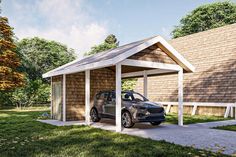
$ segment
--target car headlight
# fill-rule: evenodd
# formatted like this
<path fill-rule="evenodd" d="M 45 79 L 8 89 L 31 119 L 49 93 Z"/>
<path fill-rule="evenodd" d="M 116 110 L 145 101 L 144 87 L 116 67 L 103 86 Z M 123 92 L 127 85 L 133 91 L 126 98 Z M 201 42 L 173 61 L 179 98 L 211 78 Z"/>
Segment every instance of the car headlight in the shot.
<path fill-rule="evenodd" d="M 150 111 L 149 113 L 148 111 L 144 114 L 149 115 L 150 115 Z"/>

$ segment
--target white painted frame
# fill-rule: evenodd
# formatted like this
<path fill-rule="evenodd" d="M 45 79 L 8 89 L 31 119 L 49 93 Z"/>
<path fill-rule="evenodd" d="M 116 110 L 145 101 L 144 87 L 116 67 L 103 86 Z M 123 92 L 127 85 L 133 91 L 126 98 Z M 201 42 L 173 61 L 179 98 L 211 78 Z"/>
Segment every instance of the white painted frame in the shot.
<path fill-rule="evenodd" d="M 234 112 L 232 111 L 233 109 L 231 108 L 235 108 L 236 111 L 236 103 L 222 103 L 208 102 L 210 103 L 202 102 L 184 102 L 183 105 L 186 106 L 193 106 L 192 114 L 190 115 L 195 115 L 196 113 L 197 107 L 203 106 L 206 107 L 225 107 L 226 109 L 224 116 L 224 118 L 228 118 L 230 114 L 230 112 Z M 165 106 L 166 104 L 167 106 L 166 113 L 169 113 L 170 109 L 172 105 L 178 105 L 178 102 L 156 102 L 159 103 Z M 236 112 L 234 116 L 236 117 Z"/>
<path fill-rule="evenodd" d="M 130 66 L 140 67 L 153 68 L 166 70 L 170 70 L 177 71 L 181 70 L 181 67 L 179 65 L 171 64 L 162 63 L 149 61 L 138 60 L 130 59 L 126 59 L 120 63 L 123 65 Z"/>
<path fill-rule="evenodd" d="M 166 114 L 168 114 L 169 113 L 171 108 L 171 104 L 169 104 L 167 105 Z"/>
<path fill-rule="evenodd" d="M 90 107 L 91 109 L 90 102 L 90 70 L 86 70 L 85 73 L 85 121 L 87 125 L 88 125 L 92 124 L 90 122 Z"/>
<path fill-rule="evenodd" d="M 131 49 L 126 51 L 126 52 L 119 55 L 111 59 L 99 61 L 92 63 L 79 66 L 73 66 L 67 69 L 62 69 L 69 66 L 81 60 L 81 59 L 76 60 L 66 64 L 62 66 L 43 74 L 43 78 L 59 75 L 66 74 L 74 73 L 88 70 L 111 66 L 121 62 L 122 61 L 123 61 L 129 57 L 145 49 L 146 48 L 151 46 L 157 43 L 158 44 L 164 48 L 165 53 L 166 53 L 170 56 L 180 65 L 187 71 L 189 72 L 193 72 L 195 71 L 195 67 L 191 64 L 178 52 L 166 41 L 160 36 L 156 36 L 139 45 L 138 45 Z"/>
<path fill-rule="evenodd" d="M 177 71 L 174 70 L 168 70 L 158 69 L 154 69 L 152 70 L 146 70 L 147 75 L 161 74 L 172 73 Z M 139 71 L 137 72 L 123 73 L 122 76 L 122 78 L 130 78 L 139 77 L 143 77 L 143 71 Z"/>
<path fill-rule="evenodd" d="M 179 126 L 183 126 L 183 69 L 181 68 L 178 73 L 178 124 Z"/>
<path fill-rule="evenodd" d="M 66 119 L 66 74 L 63 74 L 63 120 L 65 123 Z"/>
<path fill-rule="evenodd" d="M 143 73 L 143 91 L 144 97 L 148 98 L 147 97 L 147 93 L 148 83 L 147 73 L 145 70 Z"/>
<path fill-rule="evenodd" d="M 236 119 L 236 101 L 235 103 L 235 121 Z"/>
<path fill-rule="evenodd" d="M 121 116 L 121 68 L 122 68 L 121 64 L 117 64 L 116 67 L 116 132 L 120 132 L 122 131 Z"/>
<path fill-rule="evenodd" d="M 197 106 L 198 107 L 196 103 L 195 105 L 194 103 L 193 108 L 191 115 L 195 115 L 197 110 Z"/>

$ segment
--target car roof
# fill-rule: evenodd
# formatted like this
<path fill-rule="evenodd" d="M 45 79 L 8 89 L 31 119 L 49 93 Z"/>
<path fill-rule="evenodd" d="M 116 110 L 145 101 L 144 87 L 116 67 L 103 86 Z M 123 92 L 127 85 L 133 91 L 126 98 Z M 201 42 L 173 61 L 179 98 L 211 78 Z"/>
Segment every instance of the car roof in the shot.
<path fill-rule="evenodd" d="M 97 92 L 99 93 L 111 92 L 115 92 L 115 90 L 106 90 L 102 91 Z M 122 93 L 126 92 L 133 93 L 138 93 L 133 91 L 134 90 L 124 90 L 120 92 L 122 92 Z"/>

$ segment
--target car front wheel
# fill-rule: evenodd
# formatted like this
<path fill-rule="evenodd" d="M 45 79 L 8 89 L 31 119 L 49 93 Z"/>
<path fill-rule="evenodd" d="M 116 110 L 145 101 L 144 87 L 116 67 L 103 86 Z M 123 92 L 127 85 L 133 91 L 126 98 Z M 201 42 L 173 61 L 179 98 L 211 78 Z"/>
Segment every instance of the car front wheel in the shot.
<path fill-rule="evenodd" d="M 133 127 L 134 123 L 132 122 L 132 118 L 130 113 L 127 111 L 126 111 L 122 112 L 122 114 L 121 119 L 123 127 L 128 128 L 129 128 Z"/>
<path fill-rule="evenodd" d="M 99 118 L 98 113 L 96 109 L 94 108 L 93 107 L 90 111 L 90 116 L 92 121 L 95 122 L 99 122 L 100 120 L 100 116 Z"/>

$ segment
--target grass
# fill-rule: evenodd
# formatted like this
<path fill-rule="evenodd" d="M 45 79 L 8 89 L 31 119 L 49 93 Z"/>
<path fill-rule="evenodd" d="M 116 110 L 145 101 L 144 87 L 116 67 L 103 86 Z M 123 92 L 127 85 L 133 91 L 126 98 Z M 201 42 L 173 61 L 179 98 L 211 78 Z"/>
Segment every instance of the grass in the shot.
<path fill-rule="evenodd" d="M 228 126 L 224 126 L 214 127 L 214 129 L 218 129 L 232 131 L 236 131 L 236 125 L 226 125 Z"/>
<path fill-rule="evenodd" d="M 86 126 L 70 126 L 58 127 L 46 124 L 36 121 L 36 119 L 44 112 L 48 109 L 40 108 L 42 109 L 32 108 L 29 110 L 25 110 L 21 111 L 13 109 L 11 110 L 0 110 L 0 156 L 3 157 L 22 156 L 27 157 L 42 157 L 51 156 L 55 157 L 80 156 L 102 156 L 106 157 L 113 156 L 136 156 L 134 157 L 143 156 L 176 156 L 174 157 L 183 156 L 225 156 L 219 153 L 213 153 L 208 151 L 195 149 L 191 147 L 185 147 L 162 141 L 155 141 L 138 137 L 120 134 Z"/>
<path fill-rule="evenodd" d="M 188 124 L 201 123 L 207 122 L 220 121 L 232 119 L 233 118 L 226 118 L 217 116 L 213 116 L 197 115 L 184 115 L 184 124 Z M 166 123 L 177 124 L 178 124 L 178 115 L 176 114 L 169 113 L 166 117 Z"/>

